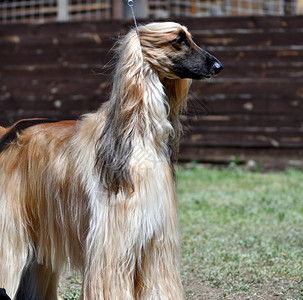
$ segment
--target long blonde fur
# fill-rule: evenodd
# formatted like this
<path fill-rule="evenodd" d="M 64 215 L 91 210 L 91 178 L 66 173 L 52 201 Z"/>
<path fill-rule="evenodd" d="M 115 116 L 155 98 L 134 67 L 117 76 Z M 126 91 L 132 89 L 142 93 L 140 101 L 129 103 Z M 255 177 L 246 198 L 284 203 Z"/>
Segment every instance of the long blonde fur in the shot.
<path fill-rule="evenodd" d="M 82 271 L 83 279 L 81 299 L 90 300 L 140 300 L 183 300 L 183 291 L 180 277 L 179 248 L 176 189 L 172 164 L 176 158 L 181 130 L 178 114 L 185 108 L 190 79 L 181 79 L 171 71 L 169 57 L 173 53 L 168 41 L 176 37 L 180 29 L 188 34 L 186 28 L 174 23 L 154 23 L 139 27 L 141 45 L 134 29 L 118 42 L 117 51 L 119 55 L 110 98 L 97 112 L 85 115 L 78 121 L 67 121 L 35 125 L 20 131 L 14 139 L 8 143 L 0 154 L 0 287 L 4 287 L 12 298 L 43 300 L 57 299 L 57 287 L 60 272 L 65 263 Z M 12 128 L 7 129 L 0 127 L 0 135 L 10 134 Z"/>

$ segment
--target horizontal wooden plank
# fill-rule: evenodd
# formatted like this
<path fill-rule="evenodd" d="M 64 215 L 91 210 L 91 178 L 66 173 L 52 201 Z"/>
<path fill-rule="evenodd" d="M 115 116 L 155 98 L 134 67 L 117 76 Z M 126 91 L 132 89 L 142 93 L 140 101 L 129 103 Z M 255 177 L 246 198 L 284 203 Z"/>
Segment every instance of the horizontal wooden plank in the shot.
<path fill-rule="evenodd" d="M 236 47 L 227 51 L 223 48 L 215 48 L 215 51 L 211 51 L 213 55 L 217 56 L 220 60 L 224 61 L 237 63 L 237 65 L 250 63 L 252 65 L 260 65 L 265 63 L 278 65 L 288 63 L 301 62 L 303 55 L 303 47 L 297 48 L 290 46 L 279 49 L 272 47 L 268 47 L 259 49 L 255 48 L 241 49 Z M 93 56 L 95 60 L 104 56 L 112 57 L 114 55 L 114 51 L 110 51 L 114 41 L 109 41 L 107 46 L 101 45 L 97 48 L 82 47 L 76 48 L 71 46 L 67 48 L 60 47 L 52 48 L 42 45 L 37 45 L 36 48 L 30 49 L 24 48 L 20 48 L 15 51 L 10 51 L 10 49 L 3 47 L 2 50 L 6 55 L 8 60 L 5 61 L 3 57 L 1 57 L 1 62 L 9 65 L 14 63 L 18 56 L 22 55 L 26 63 L 31 62 L 31 57 L 44 58 L 44 60 L 51 64 L 52 60 L 52 57 L 59 57 L 64 56 L 67 58 L 71 56 L 77 56 L 77 61 L 82 59 L 83 63 L 86 59 L 90 59 L 89 56 Z"/>
<path fill-rule="evenodd" d="M 276 51 L 267 55 L 266 51 L 256 51 L 252 53 L 256 58 L 252 56 L 248 57 L 249 54 L 243 52 L 239 53 L 237 52 L 229 53 L 228 56 L 221 52 L 212 52 L 223 64 L 225 69 L 220 75 L 220 77 L 253 77 L 264 75 L 261 77 L 283 77 L 291 76 L 295 73 L 300 74 L 303 64 L 303 50 L 301 51 L 288 51 L 280 52 Z M 80 66 L 94 67 L 108 65 L 113 65 L 115 61 L 115 53 L 102 49 L 86 49 L 85 51 L 71 50 L 63 50 L 60 48 L 54 51 L 38 49 L 34 52 L 10 52 L 0 57 L 1 69 L 8 70 L 16 68 L 22 71 L 22 67 L 26 69 L 37 66 L 40 68 L 59 68 L 63 66 L 68 67 Z"/>
<path fill-rule="evenodd" d="M 104 102 L 108 99 L 104 96 L 94 97 L 91 94 L 87 95 L 80 95 L 82 94 L 73 95 L 71 94 L 63 100 L 62 99 L 61 95 L 53 95 L 37 98 L 29 96 L 26 99 L 23 95 L 18 98 L 11 98 L 4 100 L 0 100 L 0 110 L 6 112 L 10 110 L 17 111 L 21 110 L 23 111 L 46 110 L 44 111 L 53 110 L 63 110 L 65 111 L 72 110 L 80 111 L 95 110 Z"/>
<path fill-rule="evenodd" d="M 193 96 L 199 95 L 203 99 L 207 99 L 207 95 L 211 99 L 216 100 L 216 95 L 235 95 L 246 94 L 248 99 L 253 98 L 248 95 L 255 95 L 256 98 L 259 94 L 261 98 L 267 98 L 261 95 L 277 95 L 277 97 L 282 96 L 287 99 L 290 95 L 294 96 L 303 97 L 303 78 L 270 78 L 266 79 L 262 78 L 226 78 L 222 77 L 211 80 L 203 81 L 193 81 L 191 89 Z M 78 77 L 78 81 L 86 85 L 94 85 L 100 83 L 98 75 L 91 71 L 86 73 L 87 77 Z M 26 89 L 30 89 L 27 81 L 16 82 L 16 80 L 7 79 L 3 73 L 2 76 L 3 80 L 9 88 L 23 87 Z M 71 83 L 68 77 L 63 81 L 54 81 L 54 85 L 62 86 L 62 91 L 65 84 L 72 90 L 73 89 L 77 90 L 82 88 L 80 86 L 76 86 L 72 87 L 72 81 Z M 33 83 L 33 86 L 39 83 L 43 89 L 49 84 L 50 80 L 48 79 L 41 79 L 37 78 L 38 82 Z M 106 81 L 110 77 L 106 75 Z M 223 99 L 231 98 L 226 96 Z M 220 96 L 217 100 L 221 100 Z"/>
<path fill-rule="evenodd" d="M 229 163 L 232 159 L 236 158 L 239 163 L 245 163 L 251 160 L 255 160 L 262 167 L 270 166 L 276 169 L 281 163 L 281 167 L 294 166 L 298 166 L 302 162 L 303 152 L 303 148 L 299 149 L 271 148 L 258 148 L 260 149 L 252 148 L 231 148 L 227 147 L 215 148 L 208 147 L 210 148 L 198 148 L 196 147 L 183 145 L 181 144 L 179 156 L 179 161 L 187 161 L 194 160 L 199 162 L 208 163 L 225 163 L 223 164 Z"/>
<path fill-rule="evenodd" d="M 71 36 L 57 35 L 37 37 L 32 35 L 28 36 L 25 35 L 21 36 L 13 35 L 5 37 L 0 37 L 0 47 L 11 51 L 15 51 L 21 47 L 28 51 L 34 51 L 34 49 L 43 48 L 57 49 L 59 47 L 63 49 L 66 49 L 72 46 L 79 48 L 98 48 L 103 47 L 107 49 L 111 48 L 117 38 L 107 36 L 105 37 L 100 36 L 99 33 L 91 32 L 89 33 L 81 33 Z M 262 32 L 241 34 L 237 33 L 228 34 L 224 33 L 220 34 L 216 33 L 195 35 L 194 39 L 196 43 L 202 47 L 237 47 L 244 46 L 249 49 L 259 47 L 275 47 L 279 46 L 282 48 L 291 45 L 296 45 L 301 46 L 300 42 L 303 37 L 303 31 L 298 32 L 288 32 L 284 34 L 277 32 L 271 32 L 267 33 Z"/>
<path fill-rule="evenodd" d="M 0 85 L 2 91 L 0 94 L 0 110 L 5 109 L 7 105 L 11 105 L 14 103 L 17 105 L 24 105 L 28 102 L 42 101 L 54 101 L 59 99 L 65 105 L 78 105 L 80 108 L 90 102 L 95 102 L 102 98 L 108 98 L 110 86 L 107 82 L 100 82 L 98 77 L 91 81 L 75 81 L 61 82 L 36 80 L 26 81 L 5 82 Z M 205 93 L 208 87 L 206 84 L 199 95 L 196 89 L 194 95 L 194 99 L 189 100 L 188 109 L 188 115 L 205 115 L 214 114 L 219 115 L 242 114 L 246 115 L 265 114 L 283 114 L 300 115 L 303 108 L 303 97 L 290 97 L 286 93 L 280 94 L 261 94 L 260 90 L 257 95 L 247 94 L 237 95 L 236 92 L 232 95 L 223 94 L 222 89 L 222 95 L 218 94 L 214 96 L 210 93 Z M 239 93 L 245 91 L 245 89 L 238 89 Z M 77 103 L 71 102 L 77 99 Z"/>
<path fill-rule="evenodd" d="M 228 34 L 224 33 L 220 34 L 216 33 L 207 35 L 195 35 L 195 42 L 199 45 L 204 45 L 204 47 L 211 46 L 226 46 L 230 47 L 235 46 L 254 46 L 252 47 L 261 46 L 267 46 L 265 47 L 274 46 L 297 45 L 301 45 L 300 41 L 302 40 L 303 36 L 303 32 L 289 32 L 284 35 L 278 32 L 268 32 L 270 33 L 262 32 L 257 33 L 239 34 Z"/>
<path fill-rule="evenodd" d="M 98 49 L 94 49 L 97 51 L 86 51 L 85 53 L 81 53 L 69 51 L 62 51 L 62 49 L 55 51 L 47 51 L 45 52 L 41 49 L 37 49 L 37 53 L 33 53 L 11 52 L 6 54 L 0 57 L 0 63 L 2 67 L 8 70 L 17 65 L 19 70 L 23 66 L 29 67 L 30 66 L 40 66 L 40 68 L 45 65 L 45 68 L 50 68 L 64 66 L 75 65 L 82 66 L 80 65 L 95 66 L 102 66 L 110 62 L 114 56 L 114 52 L 110 53 L 106 50 Z"/>
<path fill-rule="evenodd" d="M 22 47 L 24 51 L 34 51 L 41 48 L 43 49 L 47 48 L 50 49 L 55 50 L 59 47 L 62 49 L 67 49 L 71 47 L 80 48 L 97 48 L 104 47 L 109 49 L 113 46 L 114 42 L 111 37 L 101 38 L 99 34 L 93 33 L 86 33 L 71 37 L 57 36 L 57 35 L 41 37 L 41 38 L 33 36 L 10 36 L 6 38 L 0 38 L 0 48 L 6 48 L 6 51 L 18 51 L 19 48 Z"/>
<path fill-rule="evenodd" d="M 263 131 L 255 132 L 239 132 L 239 130 L 231 131 L 225 130 L 218 132 L 201 132 L 193 134 L 188 135 L 182 140 L 182 144 L 190 145 L 197 147 L 210 147 L 208 146 L 217 147 L 253 147 L 257 148 L 262 147 L 289 148 L 303 148 L 303 134 L 302 130 L 282 132 L 281 130 L 273 132 L 267 132 Z"/>
<path fill-rule="evenodd" d="M 80 109 L 89 105 L 92 103 L 100 103 L 109 97 L 109 92 L 98 88 L 98 86 L 87 85 L 88 89 L 86 93 L 81 89 L 77 90 L 77 88 L 72 85 L 61 85 L 57 87 L 49 87 L 48 92 L 38 89 L 29 88 L 28 90 L 20 90 L 6 91 L 0 94 L 0 110 L 4 110 L 11 106 L 18 107 L 32 106 L 35 107 L 41 102 L 44 108 L 47 109 L 52 106 L 50 104 L 46 105 L 46 103 L 51 103 L 58 100 L 63 104 L 60 105 L 66 107 L 70 106 L 76 109 Z M 291 117 L 301 115 L 303 103 L 295 100 L 290 102 L 276 102 L 275 100 L 257 101 L 228 100 L 230 101 L 207 102 L 200 104 L 195 104 L 194 108 L 190 108 L 188 113 L 190 116 L 199 115 L 231 115 L 235 114 L 252 115 L 268 114 L 275 115 L 288 115 Z"/>
<path fill-rule="evenodd" d="M 98 80 L 102 81 L 107 80 L 111 80 L 111 76 L 114 66 L 110 62 L 110 58 L 104 63 L 98 63 L 98 60 L 87 63 L 80 61 L 77 63 L 72 62 L 73 58 L 52 60 L 50 64 L 43 64 L 38 58 L 34 64 L 28 64 L 21 58 L 16 61 L 16 65 L 4 66 L 0 67 L 0 77 L 3 83 L 12 81 L 37 80 L 41 79 L 58 81 L 63 80 L 77 81 L 86 80 Z M 303 64 L 279 66 L 271 65 L 264 66 L 262 65 L 257 66 L 241 65 L 236 66 L 223 62 L 225 68 L 217 79 L 210 81 L 210 84 L 215 83 L 221 84 L 223 89 L 226 84 L 239 83 L 238 88 L 242 89 L 241 93 L 247 92 L 246 87 L 241 84 L 245 82 L 249 82 L 254 85 L 261 81 L 280 84 L 293 86 L 297 82 L 301 83 L 303 74 L 302 68 Z M 296 89 L 289 92 L 290 96 L 298 94 Z M 194 84 L 199 89 L 200 82 Z M 20 60 L 21 64 L 17 64 L 18 60 Z M 33 56 L 33 63 L 35 59 Z M 299 94 L 301 93 L 299 88 Z"/>
<path fill-rule="evenodd" d="M 104 91 L 108 86 L 106 82 L 100 82 L 99 78 L 93 74 L 91 74 L 86 77 L 80 77 L 76 80 L 71 81 L 70 79 L 60 81 L 50 80 L 43 80 L 38 78 L 30 81 L 28 80 L 17 81 L 7 80 L 4 78 L 2 86 L 5 86 L 5 90 L 10 93 L 14 97 L 18 97 L 21 92 L 24 96 L 31 95 L 39 96 L 51 94 L 56 95 L 63 95 L 81 94 L 90 93 L 98 95 Z"/>
<path fill-rule="evenodd" d="M 80 22 L 52 22 L 41 24 L 22 23 L 8 24 L 1 24 L 0 29 L 0 36 L 21 35 L 46 36 L 52 36 L 58 34 L 64 35 L 65 34 L 73 35 L 73 34 L 89 32 L 97 32 L 103 36 L 108 36 L 117 35 L 121 32 L 123 33 L 130 26 L 131 22 L 125 22 L 117 20 L 88 21 L 82 21 Z"/>
<path fill-rule="evenodd" d="M 92 81 L 98 81 L 103 84 L 108 81 L 111 81 L 112 77 L 113 66 L 109 65 L 105 66 L 97 64 L 93 65 L 83 64 L 69 64 L 65 65 L 53 64 L 51 65 L 19 65 L 3 67 L 4 66 L 0 67 L 0 81 L 3 85 L 7 82 L 17 81 L 22 82 L 31 82 L 32 80 L 45 81 L 53 81 L 57 82 L 66 81 L 70 81 L 75 82 L 91 80 Z"/>
<path fill-rule="evenodd" d="M 181 116 L 182 125 L 186 128 L 185 132 L 191 133 L 196 129 L 201 132 L 205 130 L 212 130 L 212 128 L 219 131 L 224 130 L 229 127 L 238 128 L 249 131 L 255 128 L 263 128 L 264 131 L 268 131 L 279 130 L 285 128 L 289 128 L 291 131 L 294 128 L 303 128 L 303 114 L 289 115 L 290 114 L 284 115 L 273 114 L 270 112 L 267 114 L 258 115 L 250 114 L 236 114 L 232 115 L 222 114 L 223 115 L 215 114 L 210 114 L 206 115 L 200 114 L 193 114 L 191 115 L 185 114 Z"/>
<path fill-rule="evenodd" d="M 203 105 L 196 104 L 194 108 L 189 110 L 189 115 L 194 115 L 198 114 L 207 115 L 212 114 L 219 115 L 226 114 L 224 115 L 241 114 L 247 115 L 260 114 L 269 114 L 269 113 L 273 115 L 277 114 L 294 115 L 300 115 L 302 111 L 303 107 L 303 102 L 298 100 L 288 101 L 278 101 L 278 102 L 274 99 L 269 99 L 261 101 L 255 100 L 242 100 L 229 98 L 227 101 L 218 101 L 212 102 L 205 101 Z"/>
<path fill-rule="evenodd" d="M 227 49 L 226 48 L 210 47 L 205 50 L 214 49 L 216 50 L 211 50 L 212 54 L 216 56 L 222 61 L 233 62 L 241 65 L 241 63 L 246 64 L 248 63 L 257 65 L 266 63 L 271 64 L 277 64 L 278 67 L 280 63 L 288 63 L 301 62 L 303 55 L 303 47 L 294 47 L 290 45 L 282 48 L 271 47 L 253 48 L 254 47 L 247 48 L 235 47 Z M 94 48 L 85 47 L 83 48 L 76 48 L 71 46 L 66 48 L 58 47 L 51 48 L 47 46 L 37 44 L 37 46 L 31 49 L 18 47 L 15 51 L 11 51 L 11 49 L 7 47 L 2 47 L 1 50 L 7 56 L 8 60 L 6 61 L 1 57 L 1 62 L 8 65 L 13 64 L 17 56 L 22 56 L 25 61 L 30 61 L 31 56 L 44 57 L 47 62 L 47 56 L 53 56 L 48 59 L 48 63 L 51 63 L 51 58 L 56 56 L 59 57 L 64 56 L 68 57 L 72 55 L 80 57 L 80 60 L 85 61 L 89 56 L 93 56 L 94 60 L 99 57 L 103 58 L 104 55 L 110 57 L 114 56 L 114 51 L 110 51 L 114 43 L 113 41 L 108 41 L 108 45 L 100 45 L 100 47 Z"/>
<path fill-rule="evenodd" d="M 16 64 L 18 59 L 21 64 L 22 60 L 17 57 L 20 56 L 24 59 L 25 64 L 36 63 L 32 58 L 39 59 L 50 64 L 52 63 L 52 58 L 62 57 L 69 58 L 71 56 L 75 56 L 77 61 L 87 62 L 87 59 L 93 61 L 102 59 L 103 62 L 106 58 L 114 56 L 114 51 L 109 51 L 113 44 L 109 42 L 108 47 L 101 46 L 97 48 L 76 48 L 70 47 L 64 49 L 60 47 L 56 48 L 51 48 L 41 45 L 37 45 L 37 47 L 29 50 L 25 48 L 18 49 L 18 51 L 11 51 L 7 48 L 2 48 L 3 53 L 8 60 L 4 60 L 1 56 L 1 63 L 9 65 Z M 278 66 L 287 63 L 301 62 L 303 55 L 303 45 L 301 49 L 292 49 L 291 47 L 283 48 L 283 50 L 277 50 L 270 48 L 258 50 L 259 49 L 249 49 L 237 50 L 237 49 L 226 51 L 221 49 L 209 52 L 216 56 L 223 62 L 233 62 L 238 65 L 245 64 L 257 65 L 268 64 L 275 64 Z M 92 60 L 89 56 L 93 56 Z"/>
<path fill-rule="evenodd" d="M 181 144 L 180 147 L 179 159 L 188 161 L 189 160 L 194 160 L 202 162 L 226 162 L 231 161 L 232 157 L 236 157 L 239 162 L 243 162 L 249 159 L 264 159 L 264 161 L 271 159 L 285 159 L 285 158 L 297 160 L 301 159 L 303 155 L 303 148 L 299 149 L 289 148 L 288 149 L 282 148 L 250 148 L 228 147 L 211 147 L 199 148 L 188 145 Z"/>
<path fill-rule="evenodd" d="M 250 63 L 254 62 L 257 64 L 255 65 L 265 63 L 269 60 L 273 62 L 278 63 L 281 61 L 286 62 L 295 62 L 300 61 L 303 56 L 303 46 L 297 48 L 289 45 L 282 48 L 272 47 L 259 48 L 257 47 L 253 48 L 253 47 L 246 48 L 236 47 L 230 49 L 220 48 L 214 48 L 217 49 L 211 53 L 215 55 L 222 59 L 239 64 L 244 63 Z"/>
<path fill-rule="evenodd" d="M 88 64 L 79 62 L 80 63 L 71 63 L 69 59 L 65 60 L 55 61 L 50 65 L 39 64 L 39 60 L 37 60 L 36 64 L 17 64 L 13 66 L 4 66 L 0 67 L 0 78 L 2 78 L 3 82 L 15 81 L 17 78 L 19 81 L 30 80 L 38 80 L 42 78 L 45 80 L 68 80 L 81 81 L 81 79 L 94 81 L 96 78 L 100 80 L 110 80 L 114 67 L 111 63 L 98 63 L 98 59 L 93 63 Z M 289 84 L 290 79 L 301 79 L 303 75 L 302 66 L 298 65 L 281 67 L 270 66 L 266 67 L 258 66 L 231 66 L 223 62 L 225 68 L 220 75 L 220 80 L 212 80 L 211 83 L 217 82 L 222 84 L 234 82 L 242 83 L 244 81 L 251 82 L 252 84 L 257 83 L 262 79 L 273 82 Z M 243 87 L 242 93 L 245 93 L 245 87 Z M 289 95 L 295 94 L 297 92 L 295 91 Z M 200 83 L 195 84 L 199 85 Z"/>
<path fill-rule="evenodd" d="M 256 29 L 261 28 L 267 29 L 275 27 L 278 28 L 303 28 L 303 20 L 301 16 L 285 16 L 281 17 L 277 16 L 268 16 L 264 17 L 250 16 L 241 17 L 240 15 L 235 17 L 228 17 L 194 18 L 189 19 L 179 18 L 174 18 L 175 21 L 185 25 L 190 29 L 193 28 L 199 28 L 203 29 L 205 28 L 214 30 L 217 29 L 223 30 L 226 29 Z"/>
<path fill-rule="evenodd" d="M 218 79 L 205 82 L 194 82 L 192 89 L 195 94 L 200 95 L 212 95 L 219 94 L 234 95 L 243 94 L 252 95 L 277 94 L 284 95 L 287 100 L 288 95 L 294 95 L 303 96 L 303 78 L 284 78 L 281 80 L 273 79 L 265 80 L 261 77 L 259 80 L 247 78 L 239 78 L 227 80 L 218 78 Z"/>

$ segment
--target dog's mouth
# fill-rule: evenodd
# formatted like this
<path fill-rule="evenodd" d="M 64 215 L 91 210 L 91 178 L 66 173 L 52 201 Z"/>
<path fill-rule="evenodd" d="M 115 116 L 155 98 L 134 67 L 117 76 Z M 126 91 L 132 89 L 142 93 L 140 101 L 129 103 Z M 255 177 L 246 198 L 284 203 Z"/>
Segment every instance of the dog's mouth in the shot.
<path fill-rule="evenodd" d="M 210 80 L 215 77 L 217 76 L 215 75 L 210 75 L 208 76 L 204 76 L 199 79 L 201 81 L 205 81 Z"/>
<path fill-rule="evenodd" d="M 218 76 L 218 74 L 209 74 L 211 75 L 206 75 L 201 77 L 200 80 L 203 80 L 201 81 L 205 80 L 209 80 L 214 78 Z"/>

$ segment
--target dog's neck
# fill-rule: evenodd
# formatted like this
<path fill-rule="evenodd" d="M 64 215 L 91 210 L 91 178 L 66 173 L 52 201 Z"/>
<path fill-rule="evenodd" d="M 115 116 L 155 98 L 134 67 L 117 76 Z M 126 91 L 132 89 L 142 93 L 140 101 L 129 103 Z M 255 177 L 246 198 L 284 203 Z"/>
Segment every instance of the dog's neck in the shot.
<path fill-rule="evenodd" d="M 174 129 L 170 121 L 169 112 L 170 114 L 169 99 L 166 90 L 157 73 L 149 67 L 145 67 L 139 72 L 142 72 L 132 84 L 125 86 L 119 82 L 114 82 L 111 96 L 107 106 L 107 118 L 112 123 L 108 126 L 114 126 L 118 132 L 117 123 L 123 122 L 123 127 L 119 128 L 125 132 L 134 133 L 137 139 L 142 139 L 146 142 L 148 140 L 157 147 L 161 147 L 161 145 L 169 143 L 169 137 L 173 135 Z"/>
<path fill-rule="evenodd" d="M 165 87 L 159 78 L 158 74 L 152 69 L 148 68 L 143 75 L 145 79 L 144 91 L 142 103 L 142 110 L 138 116 L 139 118 L 138 127 L 141 132 L 139 132 L 143 138 L 146 138 L 146 134 L 150 134 L 152 141 L 155 145 L 160 146 L 160 144 L 168 144 L 170 137 L 174 134 L 174 130 L 172 125 L 169 119 L 170 109 L 169 97 L 166 93 Z"/>

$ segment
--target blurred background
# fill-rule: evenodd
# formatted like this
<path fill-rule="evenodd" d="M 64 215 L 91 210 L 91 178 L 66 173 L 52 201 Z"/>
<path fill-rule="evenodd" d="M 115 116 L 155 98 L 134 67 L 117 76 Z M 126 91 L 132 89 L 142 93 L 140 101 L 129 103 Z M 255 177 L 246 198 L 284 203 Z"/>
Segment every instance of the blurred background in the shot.
<path fill-rule="evenodd" d="M 185 0 L 181 1 L 163 0 L 134 0 L 135 13 L 139 24 L 157 20 L 172 20 L 186 25 L 193 35 L 196 43 L 219 58 L 225 68 L 219 76 L 209 81 L 193 82 L 189 99 L 188 112 L 181 117 L 186 131 L 180 149 L 180 161 L 193 161 L 214 165 L 243 164 L 252 169 L 296 167 L 303 168 L 303 0 Z M 114 64 L 113 53 L 109 52 L 118 37 L 128 31 L 133 25 L 130 10 L 125 0 L 37 0 L 31 1 L 1 0 L 0 8 L 0 124 L 7 126 L 22 118 L 40 117 L 54 119 L 74 119 L 87 112 L 97 109 L 108 97 L 111 85 L 111 72 Z"/>

